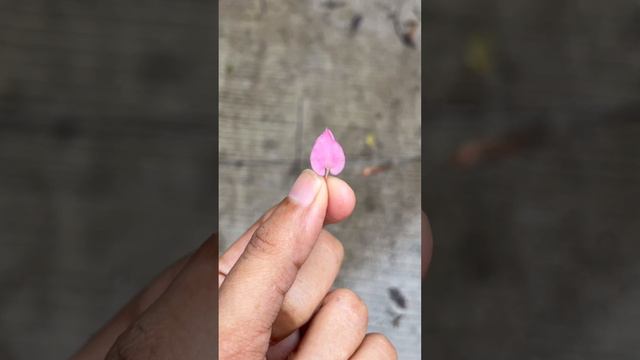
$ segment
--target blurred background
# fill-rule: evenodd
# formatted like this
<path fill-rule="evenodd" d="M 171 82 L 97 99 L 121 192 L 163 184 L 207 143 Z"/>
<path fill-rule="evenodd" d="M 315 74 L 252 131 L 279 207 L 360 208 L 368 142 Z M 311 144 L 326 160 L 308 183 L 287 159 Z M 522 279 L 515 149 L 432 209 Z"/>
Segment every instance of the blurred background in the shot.
<path fill-rule="evenodd" d="M 638 259 L 640 232 L 640 52 L 640 2 L 632 1 L 430 0 L 423 4 L 425 72 L 423 202 L 432 224 L 435 248 L 431 269 L 424 286 L 424 354 L 433 359 L 637 359 L 640 353 L 640 263 Z"/>
<path fill-rule="evenodd" d="M 216 46 L 216 2 L 202 0 L 137 2 L 7 0 L 0 2 L 0 359 L 65 359 L 113 315 L 117 309 L 167 265 L 204 241 L 215 230 L 217 219 Z"/>
<path fill-rule="evenodd" d="M 346 168 L 340 175 L 355 191 L 358 203 L 352 217 L 341 224 L 328 228 L 345 244 L 345 260 L 336 286 L 352 288 L 362 297 L 369 307 L 369 331 L 383 331 L 391 338 L 403 359 L 420 359 L 420 115 L 421 111 L 419 30 L 421 5 L 419 1 L 224 1 L 220 2 L 219 84 L 220 178 L 220 251 L 224 250 L 265 211 L 283 198 L 301 170 L 310 166 L 308 158 L 314 140 L 328 126 L 344 147 L 347 158 Z"/>

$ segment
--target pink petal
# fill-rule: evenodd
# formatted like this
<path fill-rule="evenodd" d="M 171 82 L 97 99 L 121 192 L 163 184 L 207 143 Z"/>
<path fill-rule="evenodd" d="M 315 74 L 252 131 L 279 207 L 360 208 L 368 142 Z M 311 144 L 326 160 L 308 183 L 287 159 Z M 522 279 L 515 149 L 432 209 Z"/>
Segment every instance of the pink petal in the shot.
<path fill-rule="evenodd" d="M 334 136 L 330 129 L 327 128 L 315 141 L 311 151 L 310 160 L 312 169 L 320 176 L 324 176 L 327 168 L 331 174 L 338 175 L 344 168 L 346 159 L 344 152 L 340 144 L 336 141 Z"/>

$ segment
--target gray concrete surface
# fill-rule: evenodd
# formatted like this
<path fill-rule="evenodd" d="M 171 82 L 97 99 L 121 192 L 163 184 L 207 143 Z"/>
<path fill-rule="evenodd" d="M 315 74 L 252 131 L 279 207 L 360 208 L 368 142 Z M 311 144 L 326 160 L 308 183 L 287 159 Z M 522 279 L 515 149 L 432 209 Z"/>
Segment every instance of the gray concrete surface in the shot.
<path fill-rule="evenodd" d="M 402 359 L 420 359 L 420 125 L 420 50 L 406 45 L 393 24 L 420 20 L 420 3 L 416 1 L 348 2 L 308 1 L 221 1 L 220 6 L 220 119 L 220 210 L 221 250 L 225 248 L 267 209 L 284 197 L 300 170 L 309 167 L 308 156 L 313 141 L 325 127 L 330 127 L 343 145 L 348 159 L 346 169 L 340 176 L 351 184 L 358 198 L 356 210 L 348 221 L 329 228 L 345 244 L 346 258 L 336 286 L 353 288 L 369 306 L 370 321 L 369 330 L 385 332 L 394 342 Z M 361 175 L 366 166 L 394 164 L 388 171 L 368 177 Z"/>
<path fill-rule="evenodd" d="M 429 94 L 424 105 L 425 150 L 423 174 L 425 207 L 431 218 L 435 241 L 433 263 L 424 287 L 425 352 L 431 359 L 637 359 L 639 355 L 640 293 L 638 252 L 640 156 L 640 47 L 640 7 L 636 1 L 603 1 L 439 0 L 428 2 L 423 8 L 425 31 L 424 53 L 426 58 L 424 91 Z M 486 160 L 474 160 L 470 153 L 481 154 Z"/>
<path fill-rule="evenodd" d="M 0 359 L 64 359 L 162 268 L 205 240 L 217 224 L 216 178 L 215 83 L 215 24 L 211 20 L 216 14 L 215 4 L 209 1 L 99 2 L 17 0 L 0 2 Z"/>

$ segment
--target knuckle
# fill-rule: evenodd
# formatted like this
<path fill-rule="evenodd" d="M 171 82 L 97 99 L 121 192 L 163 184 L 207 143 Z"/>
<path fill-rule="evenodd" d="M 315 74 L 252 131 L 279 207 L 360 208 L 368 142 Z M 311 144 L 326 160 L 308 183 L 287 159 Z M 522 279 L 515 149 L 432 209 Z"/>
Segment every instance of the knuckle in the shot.
<path fill-rule="evenodd" d="M 366 336 L 366 340 L 374 350 L 377 353 L 384 359 L 390 359 L 394 360 L 397 359 L 397 352 L 395 347 L 387 337 L 382 334 L 378 333 L 371 333 Z"/>
<path fill-rule="evenodd" d="M 277 254 L 278 247 L 276 242 L 270 232 L 265 226 L 260 226 L 254 233 L 252 237 L 247 246 L 247 251 L 248 251 L 254 254 L 273 255 Z"/>
<path fill-rule="evenodd" d="M 362 299 L 353 291 L 348 289 L 336 289 L 328 296 L 327 303 L 334 303 L 340 306 L 353 316 L 355 321 L 367 323 L 368 317 L 368 308 Z"/>

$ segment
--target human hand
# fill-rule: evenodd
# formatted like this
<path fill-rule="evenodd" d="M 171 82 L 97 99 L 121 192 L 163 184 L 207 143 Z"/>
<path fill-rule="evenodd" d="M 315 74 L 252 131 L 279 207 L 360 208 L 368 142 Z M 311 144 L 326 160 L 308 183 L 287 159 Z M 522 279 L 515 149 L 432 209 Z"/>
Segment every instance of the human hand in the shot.
<path fill-rule="evenodd" d="M 340 222 L 350 215 L 355 205 L 355 195 L 349 186 L 339 178 L 328 177 L 326 182 L 308 169 L 300 175 L 287 198 L 267 213 L 231 246 L 220 259 L 219 292 L 220 326 L 220 359 L 282 359 L 286 358 L 297 359 L 396 359 L 395 349 L 385 337 L 379 334 L 367 334 L 367 307 L 352 291 L 344 289 L 329 291 L 337 275 L 343 256 L 343 248 L 339 241 L 323 228 L 323 224 Z"/>
<path fill-rule="evenodd" d="M 350 215 L 355 205 L 355 194 L 345 182 L 329 176 L 326 181 L 309 170 L 303 172 L 287 198 L 270 210 L 231 246 L 219 260 L 218 288 L 213 287 L 214 250 L 217 254 L 217 235 L 212 236 L 193 254 L 182 259 L 166 270 L 124 308 L 73 357 L 77 359 L 102 359 L 107 353 L 107 359 L 135 359 L 151 357 L 155 359 L 214 359 L 218 353 L 220 359 L 281 359 L 286 357 L 308 359 L 396 359 L 395 349 L 384 336 L 377 334 L 365 335 L 367 327 L 367 310 L 365 305 L 351 290 L 341 289 L 329 292 L 341 264 L 343 252 L 341 243 L 322 227 L 327 224 L 341 221 Z"/>

